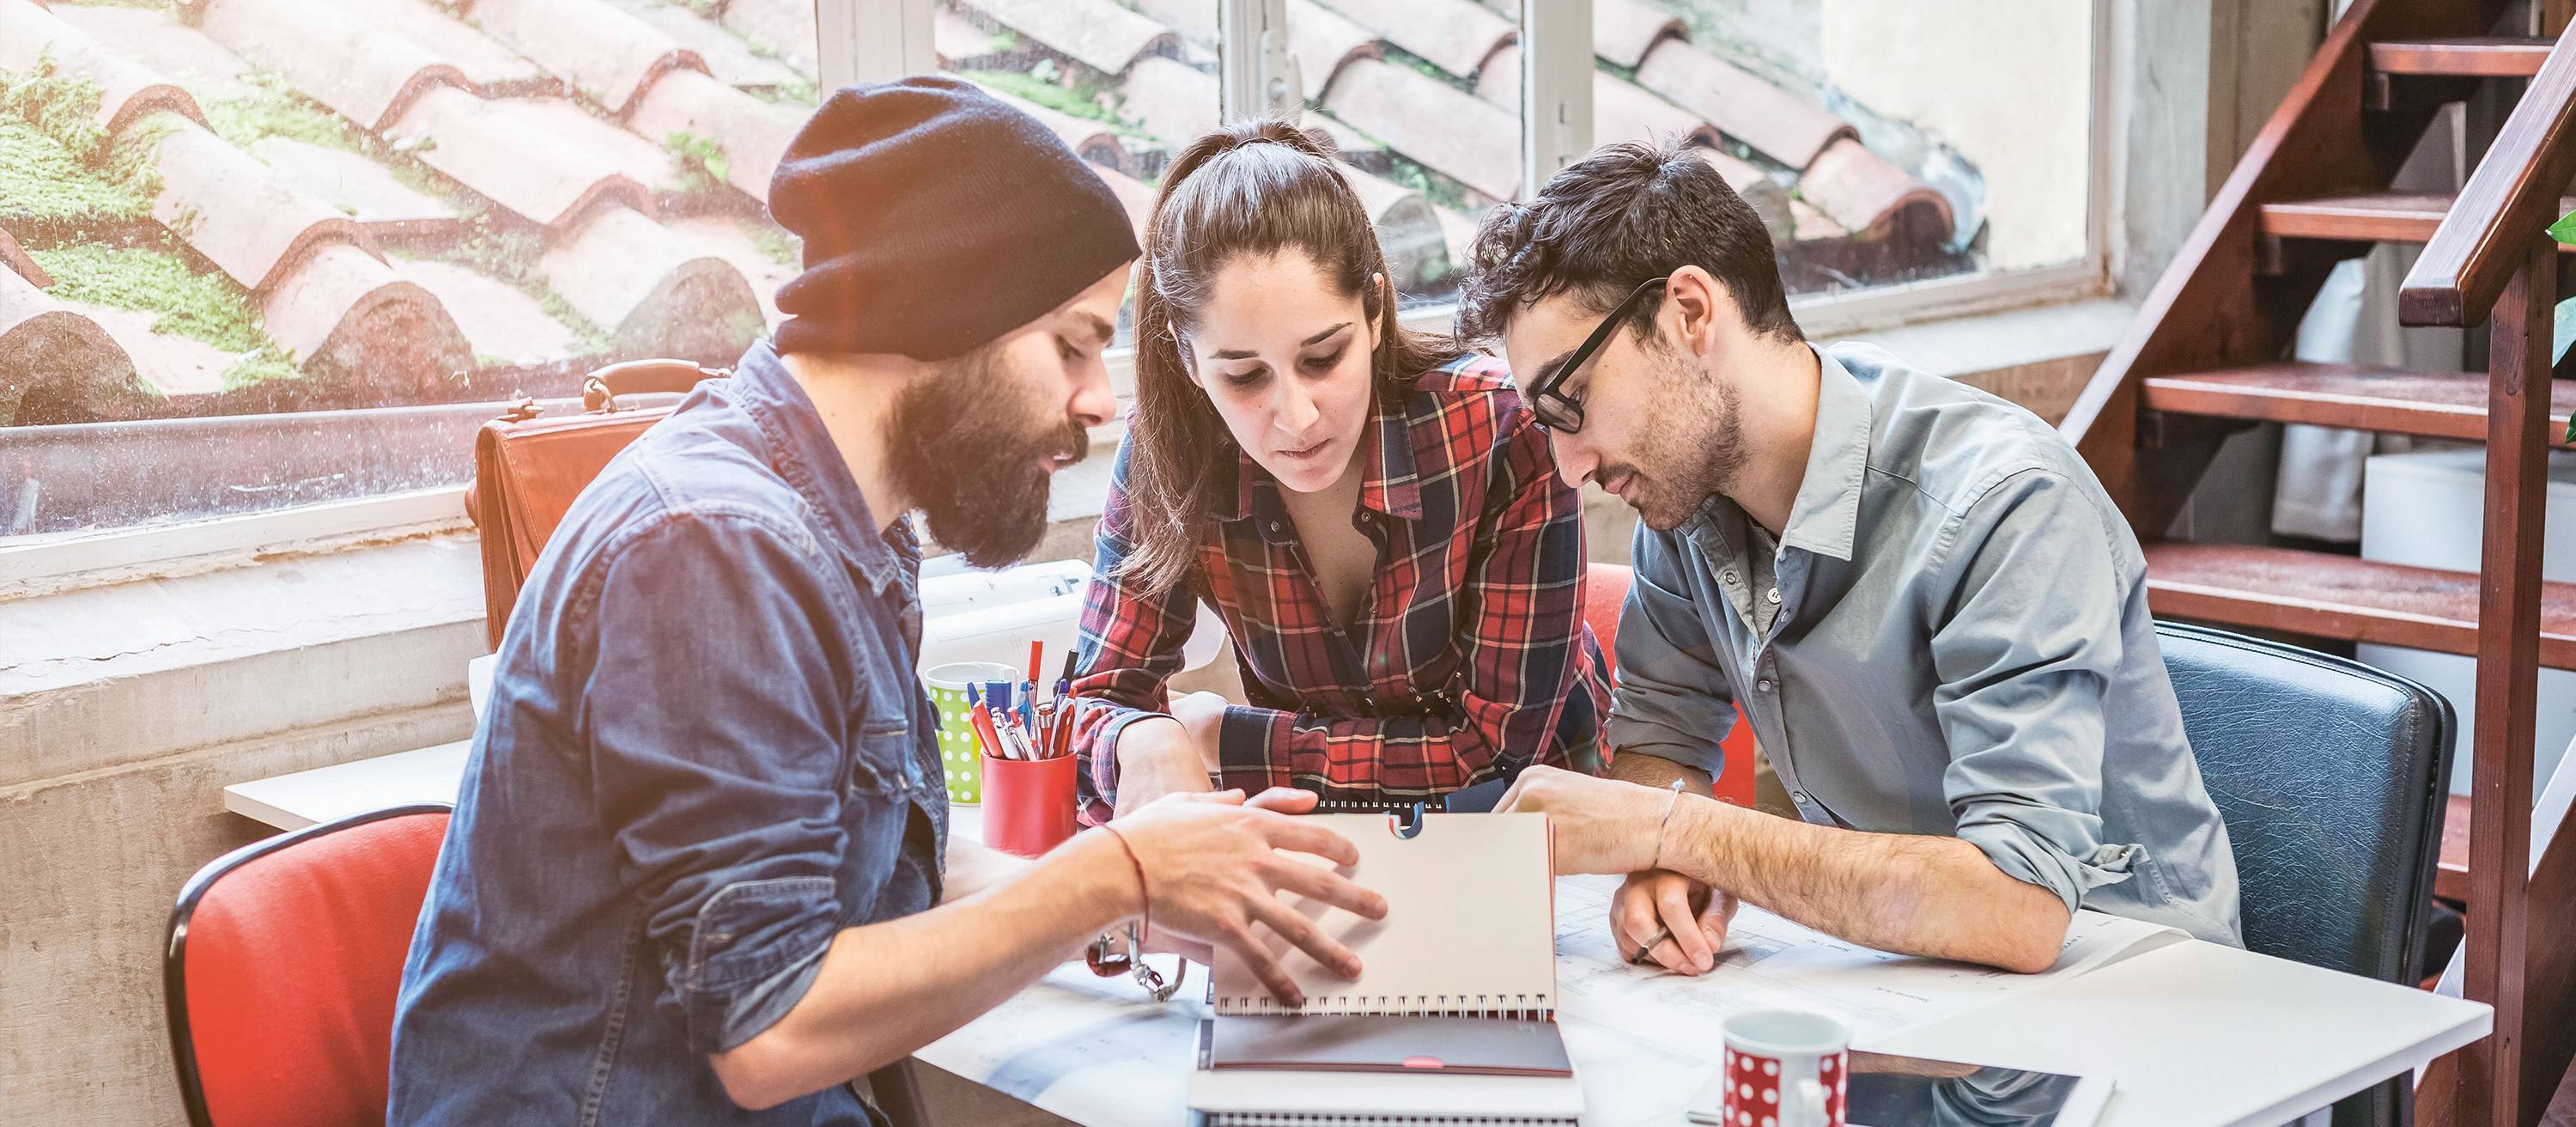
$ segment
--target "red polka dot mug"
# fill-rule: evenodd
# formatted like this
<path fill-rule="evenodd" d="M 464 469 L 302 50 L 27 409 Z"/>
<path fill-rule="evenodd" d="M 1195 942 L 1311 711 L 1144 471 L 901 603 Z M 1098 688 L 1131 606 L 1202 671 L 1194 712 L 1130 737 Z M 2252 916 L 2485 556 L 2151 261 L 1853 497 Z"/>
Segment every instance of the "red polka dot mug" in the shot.
<path fill-rule="evenodd" d="M 1841 1022 L 1821 1014 L 1784 1010 L 1742 1012 L 1724 1021 L 1724 1068 L 1710 1086 L 1724 1085 L 1722 1101 L 1702 1101 L 1722 1108 L 1726 1127 L 1845 1127 L 1845 1099 L 1849 1033 Z"/>

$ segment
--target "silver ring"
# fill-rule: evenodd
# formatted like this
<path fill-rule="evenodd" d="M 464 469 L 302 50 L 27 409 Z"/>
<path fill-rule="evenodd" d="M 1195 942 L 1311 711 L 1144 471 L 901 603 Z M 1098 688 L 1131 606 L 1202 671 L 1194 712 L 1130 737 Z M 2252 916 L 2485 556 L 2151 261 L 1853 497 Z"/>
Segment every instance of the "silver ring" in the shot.
<path fill-rule="evenodd" d="M 1652 948 L 1672 937 L 1669 928 L 1662 928 L 1654 935 L 1641 943 L 1627 960 L 1632 965 L 1639 965 L 1648 961 Z"/>

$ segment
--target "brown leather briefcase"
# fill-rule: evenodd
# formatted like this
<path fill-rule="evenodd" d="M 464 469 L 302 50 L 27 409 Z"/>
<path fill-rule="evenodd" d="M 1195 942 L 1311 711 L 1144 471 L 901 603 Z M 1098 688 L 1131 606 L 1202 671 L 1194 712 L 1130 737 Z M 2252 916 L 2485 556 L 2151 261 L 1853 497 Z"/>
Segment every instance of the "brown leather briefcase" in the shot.
<path fill-rule="evenodd" d="M 489 639 L 496 650 L 521 587 L 550 536 L 574 500 L 618 452 L 649 427 L 671 413 L 671 405 L 621 409 L 618 398 L 660 393 L 686 393 L 703 379 L 728 377 L 729 370 L 706 369 L 685 360 L 651 359 L 614 364 L 596 370 L 584 381 L 582 414 L 546 417 L 531 398 L 481 428 L 476 439 L 475 478 L 465 497 L 468 514 L 480 531 Z"/>

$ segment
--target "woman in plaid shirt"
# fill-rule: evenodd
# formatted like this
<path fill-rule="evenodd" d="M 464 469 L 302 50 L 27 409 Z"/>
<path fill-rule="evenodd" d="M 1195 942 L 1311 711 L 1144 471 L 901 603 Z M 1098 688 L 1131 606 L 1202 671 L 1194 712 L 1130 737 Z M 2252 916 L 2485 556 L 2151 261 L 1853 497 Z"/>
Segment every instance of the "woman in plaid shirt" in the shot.
<path fill-rule="evenodd" d="M 1097 564 L 1083 620 L 1076 694 L 1086 700 L 1076 734 L 1087 820 L 1098 820 L 1171 792 L 1294 785 L 1331 799 L 1409 804 L 1505 776 L 1530 763 L 1597 768 L 1594 740 L 1608 701 L 1608 674 L 1583 617 L 1584 540 L 1578 494 L 1557 477 L 1545 436 L 1530 420 L 1499 361 L 1396 324 L 1396 300 L 1368 213 L 1332 163 L 1330 143 L 1277 121 L 1231 127 L 1199 139 L 1167 170 L 1136 283 L 1137 400 L 1097 538 Z M 1233 641 L 1250 705 L 1232 706 L 1212 693 L 1167 696 L 1202 599 L 1219 613 Z"/>

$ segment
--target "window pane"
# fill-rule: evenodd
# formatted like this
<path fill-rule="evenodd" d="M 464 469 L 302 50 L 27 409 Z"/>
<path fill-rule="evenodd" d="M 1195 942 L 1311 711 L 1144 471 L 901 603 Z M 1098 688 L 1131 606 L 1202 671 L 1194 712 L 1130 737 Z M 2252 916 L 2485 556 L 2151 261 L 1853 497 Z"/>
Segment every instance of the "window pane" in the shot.
<path fill-rule="evenodd" d="M 815 102 L 813 12 L 806 0 L 477 0 L 468 19 L 442 0 L 197 0 L 174 6 L 0 1 L 0 543 L 461 484 L 471 476 L 471 434 L 505 400 L 576 396 L 582 374 L 609 361 L 660 356 L 727 365 L 777 320 L 770 296 L 796 270 L 799 248 L 762 211 L 771 168 Z"/>
<path fill-rule="evenodd" d="M 2090 164 L 2093 4 L 2064 0 L 1595 0 L 1595 143 L 1678 135 L 1698 143 L 1763 217 L 1781 248 L 1788 286 L 1796 294 L 1841 291 L 1992 271 L 2013 271 L 2079 261 L 2086 251 Z"/>
<path fill-rule="evenodd" d="M 1288 4 L 1290 40 L 1301 70 L 1307 107 L 1304 122 L 1335 138 L 1361 197 L 1374 214 L 1404 308 L 1448 304 L 1456 297 L 1459 269 L 1483 210 L 1521 194 L 1521 120 L 1518 85 L 1517 2 L 1481 3 L 1476 0 L 1293 0 Z"/>

